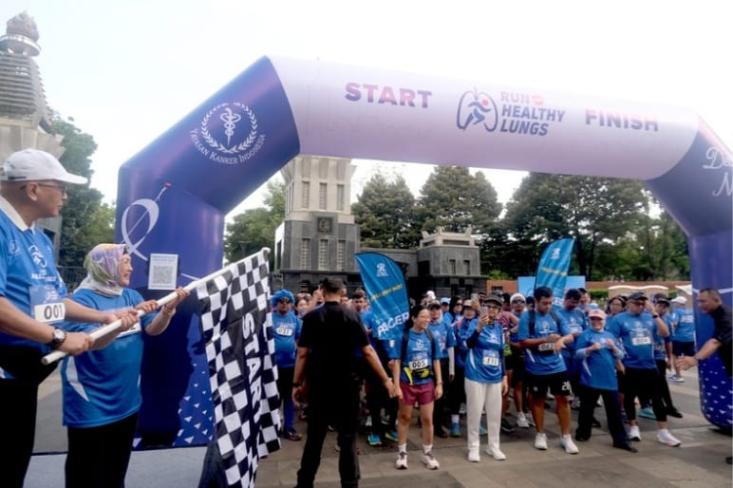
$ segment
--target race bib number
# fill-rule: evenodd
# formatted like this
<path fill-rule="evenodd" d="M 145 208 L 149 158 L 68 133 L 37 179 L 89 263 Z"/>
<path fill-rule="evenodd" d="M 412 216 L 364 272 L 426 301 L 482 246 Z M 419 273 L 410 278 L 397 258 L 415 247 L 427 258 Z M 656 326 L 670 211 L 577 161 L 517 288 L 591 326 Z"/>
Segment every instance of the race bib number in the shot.
<path fill-rule="evenodd" d="M 65 305 L 55 288 L 45 285 L 40 286 L 32 286 L 29 290 L 31 309 L 34 319 L 39 322 L 46 323 L 52 323 L 62 321 L 65 316 Z"/>
<path fill-rule="evenodd" d="M 555 344 L 553 343 L 543 343 L 538 346 L 538 350 L 542 352 L 547 352 L 554 351 L 554 348 Z"/>
<path fill-rule="evenodd" d="M 651 344 L 651 338 L 646 336 L 641 336 L 637 337 L 633 337 L 631 342 L 633 346 L 647 346 Z"/>
<path fill-rule="evenodd" d="M 412 371 L 414 371 L 428 368 L 428 359 L 426 358 L 418 358 L 411 361 L 410 360 L 409 366 Z"/>
<path fill-rule="evenodd" d="M 295 330 L 289 327 L 281 326 L 276 329 L 276 333 L 281 336 L 288 337 L 292 336 Z"/>
<path fill-rule="evenodd" d="M 493 351 L 485 351 L 483 355 L 482 362 L 484 366 L 493 367 L 499 367 L 499 357 L 494 354 Z"/>

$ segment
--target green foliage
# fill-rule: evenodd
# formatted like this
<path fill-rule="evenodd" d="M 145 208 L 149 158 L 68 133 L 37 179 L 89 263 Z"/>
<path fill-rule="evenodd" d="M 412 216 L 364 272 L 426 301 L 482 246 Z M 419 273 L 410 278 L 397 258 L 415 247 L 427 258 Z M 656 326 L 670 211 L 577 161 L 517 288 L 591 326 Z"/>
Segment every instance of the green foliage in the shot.
<path fill-rule="evenodd" d="M 475 234 L 484 234 L 491 230 L 503 207 L 497 200 L 497 194 L 491 183 L 487 181 L 483 173 L 479 172 L 472 176 L 467 168 L 455 166 L 437 166 L 422 188 L 416 209 L 417 223 L 422 230 L 432 232 L 441 225 L 446 231 L 463 232 L 471 225 Z"/>
<path fill-rule="evenodd" d="M 590 279 L 596 279 L 593 269 L 598 247 L 605 243 L 613 245 L 633 229 L 639 215 L 647 209 L 648 203 L 640 183 L 635 181 L 606 178 L 541 174 L 533 173 L 524 179 L 508 205 L 505 220 L 506 229 L 511 234 L 511 242 L 532 243 L 536 246 L 534 256 L 524 256 L 531 260 L 530 269 L 535 269 L 539 256 L 539 250 L 553 240 L 564 237 L 574 237 L 576 241 L 576 255 L 578 272 Z"/>
<path fill-rule="evenodd" d="M 399 177 L 393 182 L 389 182 L 380 174 L 375 174 L 366 184 L 356 203 L 351 206 L 356 221 L 360 226 L 362 246 L 367 247 L 394 248 L 412 248 L 418 246 L 420 235 L 419 230 L 416 225 L 414 211 L 414 198 L 403 178 Z"/>
<path fill-rule="evenodd" d="M 94 246 L 103 242 L 114 242 L 114 208 L 102 203 L 102 194 L 97 190 L 86 186 L 68 185 L 68 198 L 62 210 L 62 225 L 59 258 L 59 266 L 66 267 L 82 266 L 84 255 Z M 83 132 L 71 122 L 56 118 L 53 123 L 52 132 L 63 135 L 62 145 L 66 150 L 59 160 L 69 172 L 90 178 L 93 173 L 91 166 L 91 157 L 97 147 L 92 136 Z"/>
<path fill-rule="evenodd" d="M 253 253 L 257 252 L 265 246 L 274 251 L 275 230 L 284 219 L 285 207 L 285 188 L 284 183 L 270 180 L 267 184 L 267 193 L 264 199 L 267 208 L 261 207 L 253 209 L 249 209 L 234 217 L 233 222 L 227 224 L 224 245 L 225 256 L 228 262 L 234 262 Z M 274 256 L 271 252 L 271 265 Z"/>

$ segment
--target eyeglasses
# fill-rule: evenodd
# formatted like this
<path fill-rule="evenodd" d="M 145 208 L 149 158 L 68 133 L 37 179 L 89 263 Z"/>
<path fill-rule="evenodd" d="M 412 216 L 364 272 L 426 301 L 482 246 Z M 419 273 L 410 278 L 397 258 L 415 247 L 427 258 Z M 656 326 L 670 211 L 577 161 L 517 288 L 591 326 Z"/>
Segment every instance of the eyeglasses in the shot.
<path fill-rule="evenodd" d="M 68 193 L 67 192 L 67 189 L 66 185 L 60 184 L 55 184 L 37 183 L 37 185 L 43 187 L 56 189 L 57 190 L 64 194 Z"/>
<path fill-rule="evenodd" d="M 600 317 L 590 317 L 589 320 L 594 321 L 601 321 L 604 320 Z"/>
<path fill-rule="evenodd" d="M 515 300 L 510 303 L 514 304 L 525 304 L 525 301 L 523 300 Z"/>

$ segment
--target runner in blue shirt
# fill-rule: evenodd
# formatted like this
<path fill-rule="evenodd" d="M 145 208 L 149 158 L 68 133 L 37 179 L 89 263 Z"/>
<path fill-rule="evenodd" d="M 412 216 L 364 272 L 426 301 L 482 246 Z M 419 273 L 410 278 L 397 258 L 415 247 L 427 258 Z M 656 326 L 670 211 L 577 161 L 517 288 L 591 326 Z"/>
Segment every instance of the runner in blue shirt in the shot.
<path fill-rule="evenodd" d="M 506 457 L 500 448 L 500 431 L 503 397 L 508 391 L 508 381 L 506 373 L 504 350 L 504 329 L 497 319 L 504 300 L 498 296 L 491 296 L 486 299 L 481 310 L 481 315 L 472 333 L 465 341 L 465 345 L 468 350 L 465 369 L 465 386 L 467 402 L 468 461 L 480 462 L 480 424 L 482 412 L 485 408 L 488 436 L 487 453 L 497 460 L 505 460 Z"/>
<path fill-rule="evenodd" d="M 526 375 L 525 368 L 525 353 L 518 339 L 519 325 L 519 318 L 525 310 L 526 306 L 526 298 L 520 293 L 515 293 L 510 298 L 511 313 L 514 318 L 512 321 L 509 336 L 509 341 L 512 353 L 509 357 L 512 364 L 512 368 L 507 368 L 510 385 L 513 391 L 512 393 L 515 407 L 517 412 L 517 426 L 521 428 L 530 428 L 530 423 L 527 415 L 527 391 L 524 379 Z"/>
<path fill-rule="evenodd" d="M 629 425 L 628 436 L 631 440 L 640 441 L 641 437 L 636 415 L 635 400 L 639 396 L 641 401 L 646 393 L 650 396 L 658 427 L 657 440 L 661 443 L 674 447 L 680 445 L 680 441 L 673 436 L 667 428 L 667 416 L 657 378 L 658 372 L 654 354 L 654 346 L 658 335 L 665 337 L 669 335 L 667 326 L 654 309 L 643 292 L 634 292 L 627 301 L 627 311 L 613 317 L 608 328 L 611 333 L 623 342 L 625 353 L 623 361 L 625 366 L 624 381 L 624 407 Z"/>
<path fill-rule="evenodd" d="M 43 366 L 40 358 L 53 348 L 71 354 L 79 354 L 92 347 L 94 340 L 86 333 L 67 333 L 57 325 L 64 319 L 89 322 L 110 323 L 122 317 L 129 327 L 137 318 L 100 312 L 86 308 L 69 299 L 65 285 L 57 270 L 51 241 L 35 224 L 38 219 L 58 217 L 66 199 L 66 184 L 85 184 L 87 179 L 68 173 L 57 159 L 49 153 L 33 149 L 26 149 L 12 153 L 3 164 L 0 188 L 0 399 L 0 469 L 5 487 L 22 486 L 33 448 L 36 420 L 38 386 L 57 365 Z"/>
<path fill-rule="evenodd" d="M 63 399 L 63 423 L 68 427 L 68 453 L 66 461 L 66 486 L 123 486 L 141 403 L 139 381 L 143 352 L 142 334 L 134 333 L 117 338 L 117 334 L 110 334 L 95 342 L 95 350 L 78 356 L 64 359 L 61 368 Z M 140 322 L 143 331 L 149 335 L 160 335 L 168 327 L 178 304 L 188 296 L 188 292 L 179 287 L 176 299 L 163 307 L 160 313 L 152 314 L 158 307 L 156 300 L 145 301 L 137 291 L 128 288 L 132 269 L 130 256 L 125 245 L 113 244 L 100 244 L 90 251 L 83 263 L 88 274 L 72 297 L 74 301 L 87 307 L 107 312 L 138 310 L 146 312 Z M 91 332 L 102 325 L 67 322 L 62 326 L 69 332 Z"/>
<path fill-rule="evenodd" d="M 614 447 L 636 453 L 637 449 L 629 445 L 620 415 L 616 370 L 624 367 L 619 360 L 623 355 L 623 351 L 617 343 L 614 336 L 604 330 L 606 315 L 601 309 L 589 310 L 588 317 L 591 326 L 582 333 L 576 340 L 576 358 L 580 364 L 580 383 L 579 394 L 581 402 L 575 439 L 579 441 L 586 441 L 590 439 L 592 430 L 593 413 L 600 395 L 603 399 L 609 431 L 612 437 Z"/>
<path fill-rule="evenodd" d="M 569 289 L 565 292 L 563 307 L 558 307 L 555 311 L 565 322 L 569 332 L 575 339 L 587 328 L 586 311 L 580 309 L 579 306 L 582 295 L 578 289 Z M 575 347 L 574 343 L 569 343 L 562 351 L 562 356 L 566 366 L 566 370 L 574 393 L 578 390 L 580 372 L 575 357 Z M 573 400 L 574 409 L 579 404 L 579 400 L 576 396 Z"/>
<path fill-rule="evenodd" d="M 525 349 L 526 356 L 525 361 L 526 377 L 530 390 L 530 402 L 536 430 L 534 447 L 541 450 L 547 450 L 547 438 L 544 429 L 544 414 L 546 394 L 549 389 L 555 397 L 557 414 L 561 429 L 561 443 L 567 454 L 575 454 L 579 452 L 570 435 L 570 409 L 567 397 L 571 392 L 570 382 L 567 377 L 565 364 L 560 353 L 566 344 L 574 340 L 565 323 L 552 309 L 552 289 L 545 287 L 534 289 L 535 309 L 524 312 L 520 319 L 518 339 Z"/>
<path fill-rule="evenodd" d="M 444 319 L 441 305 L 437 300 L 429 303 L 427 307 L 430 315 L 430 321 L 428 327 L 433 337 L 439 345 L 436 354 L 440 362 L 441 372 L 443 378 L 449 378 L 455 374 L 455 362 L 454 349 L 456 340 L 454 330 Z M 446 404 L 445 395 L 442 398 L 435 401 L 433 416 L 433 423 L 435 432 L 439 437 L 444 438 L 448 437 L 448 433 L 445 429 L 444 422 Z"/>
<path fill-rule="evenodd" d="M 695 355 L 695 323 L 694 310 L 686 305 L 687 301 L 685 297 L 679 296 L 670 302 L 675 306 L 673 313 L 676 319 L 671 330 L 672 352 L 672 356 L 675 367 L 675 375 L 670 379 L 678 384 L 684 382 L 679 369 L 676 364 L 678 358 L 687 356 L 691 357 Z"/>
<path fill-rule="evenodd" d="M 278 368 L 278 389 L 283 403 L 284 421 L 283 436 L 292 441 L 299 441 L 302 437 L 295 429 L 294 425 L 295 417 L 295 407 L 291 397 L 294 369 L 297 347 L 297 342 L 300 336 L 302 324 L 292 309 L 295 301 L 293 295 L 289 290 L 281 289 L 272 295 L 271 299 L 272 313 L 272 318 L 275 348 L 274 361 Z"/>
<path fill-rule="evenodd" d="M 439 469 L 439 463 L 432 454 L 433 436 L 433 426 L 432 421 L 434 401 L 443 395 L 443 383 L 437 351 L 438 344 L 427 329 L 430 318 L 428 310 L 419 305 L 411 309 L 409 328 L 405 330 L 402 341 L 400 354 L 394 358 L 392 370 L 395 383 L 399 382 L 397 393 L 399 400 L 398 433 L 399 437 L 398 454 L 395 464 L 396 469 L 407 469 L 407 436 L 412 414 L 413 406 L 416 402 L 419 406 L 422 427 L 423 453 L 421 459 L 428 469 Z"/>

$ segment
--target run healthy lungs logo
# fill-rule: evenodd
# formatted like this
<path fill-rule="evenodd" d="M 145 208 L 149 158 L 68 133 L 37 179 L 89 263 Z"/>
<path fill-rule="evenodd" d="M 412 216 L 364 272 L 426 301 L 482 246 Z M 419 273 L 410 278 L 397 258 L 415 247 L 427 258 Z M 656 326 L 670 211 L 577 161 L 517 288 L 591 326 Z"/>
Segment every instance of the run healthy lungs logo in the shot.
<path fill-rule="evenodd" d="M 465 131 L 477 126 L 481 127 L 488 133 L 500 132 L 510 134 L 517 134 L 533 136 L 543 136 L 547 135 L 552 125 L 562 123 L 566 111 L 547 107 L 543 95 L 501 91 L 497 100 L 487 93 L 473 89 L 463 93 L 459 99 L 456 115 L 456 125 L 458 129 Z"/>
<path fill-rule="evenodd" d="M 247 105 L 237 102 L 218 104 L 206 113 L 201 122 L 199 127 L 190 132 L 191 139 L 197 149 L 208 158 L 213 161 L 225 164 L 237 164 L 247 161 L 259 151 L 265 140 L 265 135 L 259 132 L 258 122 L 255 112 Z"/>

